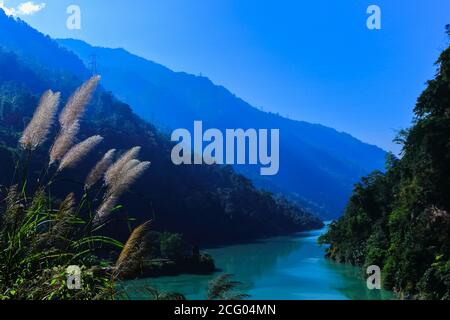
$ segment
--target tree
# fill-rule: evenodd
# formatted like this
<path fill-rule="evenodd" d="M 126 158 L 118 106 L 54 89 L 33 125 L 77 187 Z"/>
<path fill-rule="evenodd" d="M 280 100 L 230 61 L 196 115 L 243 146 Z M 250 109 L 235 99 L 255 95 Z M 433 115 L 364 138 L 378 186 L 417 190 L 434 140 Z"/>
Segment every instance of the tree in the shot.
<path fill-rule="evenodd" d="M 161 254 L 164 257 L 171 259 L 178 259 L 182 257 L 184 252 L 184 242 L 182 236 L 179 234 L 163 233 L 160 238 Z"/>

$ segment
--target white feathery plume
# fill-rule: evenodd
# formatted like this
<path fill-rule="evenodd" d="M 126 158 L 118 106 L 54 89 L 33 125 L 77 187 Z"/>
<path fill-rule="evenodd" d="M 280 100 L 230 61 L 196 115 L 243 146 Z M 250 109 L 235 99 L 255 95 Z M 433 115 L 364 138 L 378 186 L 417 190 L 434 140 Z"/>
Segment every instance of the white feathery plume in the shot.
<path fill-rule="evenodd" d="M 118 193 L 118 188 L 121 184 L 121 182 L 130 170 L 132 169 L 141 163 L 142 162 L 136 159 L 132 159 L 125 163 L 124 165 L 120 170 L 117 175 L 117 177 L 113 179 L 109 185 L 108 184 L 107 196 Z"/>
<path fill-rule="evenodd" d="M 59 119 L 60 124 L 62 128 L 67 129 L 78 120 L 79 120 L 85 110 L 86 106 L 90 100 L 95 89 L 100 79 L 100 76 L 93 76 L 80 87 L 76 90 L 74 94 L 70 97 L 65 107 L 61 113 Z"/>
<path fill-rule="evenodd" d="M 118 200 L 123 193 L 140 177 L 141 177 L 151 164 L 150 162 L 141 162 L 137 160 L 132 159 L 125 164 L 120 171 L 120 175 L 117 180 L 112 180 L 112 182 L 109 186 L 108 190 L 106 193 L 105 199 L 97 211 L 94 221 L 98 222 L 107 217 L 112 210 L 115 206 Z"/>
<path fill-rule="evenodd" d="M 54 120 L 60 98 L 60 92 L 55 93 L 48 89 L 42 96 L 32 119 L 24 131 L 20 140 L 20 146 L 24 149 L 34 150 L 45 142 L 47 138 Z"/>
<path fill-rule="evenodd" d="M 121 172 L 124 167 L 129 161 L 134 159 L 138 156 L 141 149 L 141 147 L 134 147 L 121 156 L 107 171 L 105 175 L 105 185 L 109 186 L 110 185 L 119 179 L 121 175 Z"/>
<path fill-rule="evenodd" d="M 61 130 L 54 142 L 50 151 L 50 166 L 57 161 L 59 161 L 63 158 L 70 148 L 74 145 L 76 136 L 80 129 L 79 122 L 75 121 L 74 123 L 67 128 Z"/>
<path fill-rule="evenodd" d="M 142 162 L 136 159 L 131 159 L 133 160 L 128 161 L 123 167 L 120 172 L 122 174 L 124 174 Z"/>
<path fill-rule="evenodd" d="M 97 135 L 89 138 L 71 148 L 62 159 L 59 166 L 58 171 L 59 172 L 67 168 L 72 168 L 78 164 L 83 158 L 103 140 L 102 136 Z"/>
<path fill-rule="evenodd" d="M 116 151 L 115 149 L 110 149 L 103 157 L 95 166 L 90 172 L 87 177 L 85 183 L 85 189 L 89 189 L 90 188 L 94 185 L 100 180 L 102 179 L 108 168 L 112 165 L 114 156 Z"/>
<path fill-rule="evenodd" d="M 109 196 L 111 197 L 106 198 L 100 206 L 96 213 L 96 214 L 93 220 L 93 225 L 97 224 L 101 222 L 109 215 L 116 205 L 118 201 L 118 198 L 114 196 Z"/>
<path fill-rule="evenodd" d="M 149 162 L 141 162 L 137 163 L 133 163 L 129 170 L 125 170 L 121 171 L 121 175 L 118 180 L 114 181 L 110 188 L 108 193 L 113 196 L 119 197 L 141 176 L 142 176 L 145 171 L 150 167 L 151 163 Z"/>

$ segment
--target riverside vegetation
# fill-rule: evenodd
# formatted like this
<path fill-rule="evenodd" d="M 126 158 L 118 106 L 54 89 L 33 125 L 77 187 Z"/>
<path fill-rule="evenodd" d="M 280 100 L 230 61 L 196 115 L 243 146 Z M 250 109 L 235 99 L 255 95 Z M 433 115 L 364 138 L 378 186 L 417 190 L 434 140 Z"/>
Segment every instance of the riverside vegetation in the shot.
<path fill-rule="evenodd" d="M 328 231 L 319 241 L 330 244 L 326 255 L 334 260 L 363 266 L 376 265 L 381 267 L 384 287 L 395 290 L 401 298 L 432 299 L 450 299 L 450 110 L 450 46 L 440 56 L 437 62 L 437 72 L 435 78 L 427 83 L 427 87 L 418 99 L 414 110 L 415 116 L 412 127 L 401 132 L 397 139 L 403 146 L 401 160 L 391 155 L 387 159 L 385 172 L 374 172 L 356 185 L 343 217 L 331 224 Z M 447 32 L 450 38 L 450 26 L 447 26 Z"/>

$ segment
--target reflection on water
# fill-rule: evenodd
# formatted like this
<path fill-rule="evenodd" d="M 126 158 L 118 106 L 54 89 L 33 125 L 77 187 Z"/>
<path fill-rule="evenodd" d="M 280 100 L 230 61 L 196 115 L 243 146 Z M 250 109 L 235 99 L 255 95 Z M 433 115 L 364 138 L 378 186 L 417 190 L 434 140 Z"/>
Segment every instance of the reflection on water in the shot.
<path fill-rule="evenodd" d="M 324 259 L 324 248 L 317 244 L 317 238 L 325 229 L 297 234 L 299 235 L 294 236 L 273 238 L 250 243 L 203 250 L 213 256 L 220 271 L 213 275 L 204 276 L 198 275 L 184 275 L 132 281 L 127 283 L 128 293 L 131 298 L 138 299 L 148 298 L 136 288 L 144 286 L 151 286 L 166 291 L 173 291 L 182 293 L 189 299 L 204 299 L 209 281 L 221 273 L 227 273 L 234 274 L 236 279 L 244 283 L 246 287 L 246 292 L 250 294 L 252 299 L 284 299 L 293 300 L 316 299 L 355 299 L 359 300 L 372 299 L 393 299 L 392 293 L 382 290 L 368 290 L 362 276 L 361 269 L 348 265 L 338 264 Z"/>

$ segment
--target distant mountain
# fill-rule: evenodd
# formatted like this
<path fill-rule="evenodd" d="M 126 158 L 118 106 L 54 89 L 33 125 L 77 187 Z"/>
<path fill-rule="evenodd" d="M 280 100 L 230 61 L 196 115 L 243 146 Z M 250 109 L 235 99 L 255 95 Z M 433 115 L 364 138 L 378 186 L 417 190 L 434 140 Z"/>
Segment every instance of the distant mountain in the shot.
<path fill-rule="evenodd" d="M 204 126 L 222 129 L 229 128 L 280 128 L 280 173 L 272 177 L 260 177 L 256 168 L 247 166 L 234 167 L 252 180 L 259 186 L 275 192 L 280 192 L 319 213 L 325 218 L 335 217 L 340 215 L 351 193 L 353 186 L 361 177 L 376 169 L 383 169 L 386 153 L 378 147 L 366 144 L 349 135 L 321 125 L 287 119 L 275 114 L 263 112 L 230 93 L 226 88 L 214 84 L 206 78 L 173 71 L 163 66 L 132 54 L 122 49 L 111 49 L 92 46 L 82 41 L 66 39 L 57 42 L 75 53 L 88 65 L 92 53 L 97 56 L 99 72 L 102 76 L 104 86 L 115 93 L 119 98 L 133 106 L 133 110 L 142 117 L 155 123 L 164 128 L 192 128 L 193 120 L 203 120 Z"/>
<path fill-rule="evenodd" d="M 321 221 L 303 209 L 267 192 L 258 190 L 248 180 L 228 166 L 174 166 L 170 159 L 171 142 L 152 125 L 138 117 L 127 104 L 121 102 L 111 93 L 99 87 L 81 124 L 80 140 L 98 133 L 105 138 L 97 153 L 88 158 L 75 170 L 66 172 L 67 176 L 55 185 L 52 196 L 57 197 L 64 196 L 74 188 L 70 181 L 83 181 L 89 170 L 106 150 L 113 148 L 124 150 L 137 145 L 142 146 L 141 160 L 150 160 L 153 164 L 144 177 L 135 184 L 133 191 L 120 199 L 125 208 L 115 214 L 118 220 L 109 225 L 116 238 L 127 238 L 129 231 L 127 224 L 122 221 L 126 217 L 137 218 L 136 224 L 153 218 L 153 229 L 183 233 L 190 242 L 199 244 L 220 243 L 252 239 L 301 231 L 322 226 Z M 5 186 L 10 183 L 18 153 L 18 138 L 32 116 L 40 95 L 47 89 L 61 91 L 63 102 L 90 74 L 76 55 L 61 47 L 55 42 L 22 22 L 6 16 L 0 9 L 0 199 Z M 48 161 L 44 147 L 42 152 L 35 153 L 30 174 L 39 174 L 39 168 Z"/>
<path fill-rule="evenodd" d="M 17 52 L 24 59 L 29 63 L 35 64 L 36 67 L 43 64 L 43 62 L 51 64 L 52 69 L 74 74 L 75 76 L 86 77 L 89 73 L 83 63 L 76 55 L 61 48 L 55 41 L 32 28 L 27 24 L 19 19 L 8 18 L 0 8 L 0 45 L 6 49 Z M 21 39 L 26 39 L 26 41 L 21 41 Z M 14 32 L 10 32 L 13 28 Z"/>

